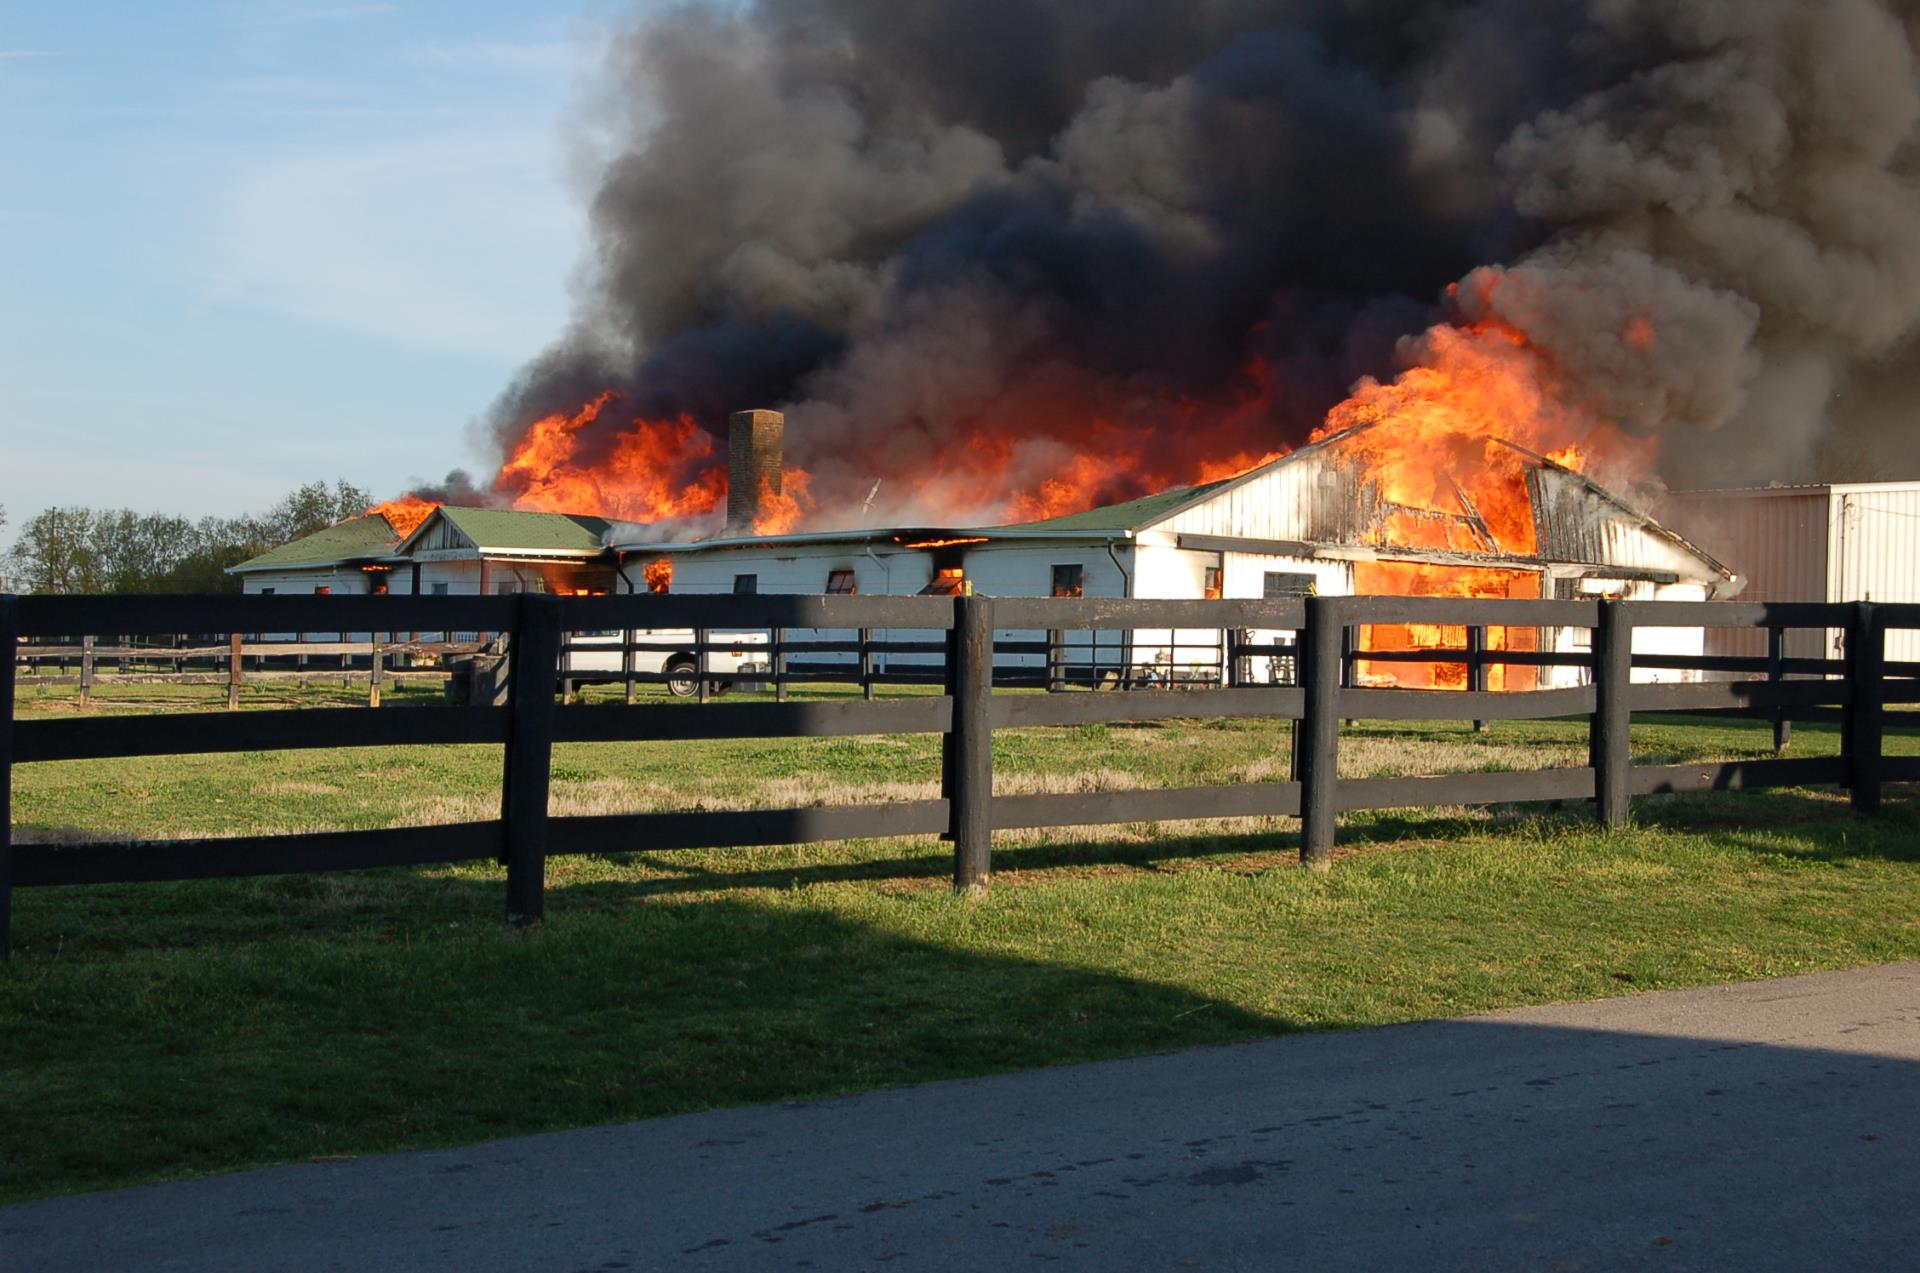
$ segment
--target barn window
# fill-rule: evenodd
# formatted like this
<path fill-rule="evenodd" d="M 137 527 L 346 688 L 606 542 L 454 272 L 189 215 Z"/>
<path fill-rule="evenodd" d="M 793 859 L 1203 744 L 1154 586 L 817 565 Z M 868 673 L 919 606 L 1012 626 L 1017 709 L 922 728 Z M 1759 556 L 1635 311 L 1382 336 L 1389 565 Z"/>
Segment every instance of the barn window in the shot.
<path fill-rule="evenodd" d="M 1205 599 L 1220 599 L 1223 595 L 1223 571 L 1221 567 L 1207 567 L 1204 572 L 1203 595 Z"/>
<path fill-rule="evenodd" d="M 330 595 L 332 591 L 331 587 L 326 585 L 319 585 L 314 588 L 314 595 Z"/>
<path fill-rule="evenodd" d="M 971 583 L 965 579 L 963 569 L 956 566 L 939 568 L 932 579 L 918 594 L 922 596 L 951 596 L 972 595 Z"/>
<path fill-rule="evenodd" d="M 830 570 L 825 590 L 828 595 L 854 595 L 857 591 L 855 571 L 848 569 L 844 570 Z"/>
<path fill-rule="evenodd" d="M 1315 575 L 1308 573 L 1276 572 L 1264 572 L 1263 597 L 1267 599 L 1316 595 Z"/>
<path fill-rule="evenodd" d="M 432 595 L 439 596 L 444 596 L 449 594 L 449 584 L 445 582 L 436 582 L 431 585 Z"/>
<path fill-rule="evenodd" d="M 515 593 L 518 589 L 518 583 L 514 580 L 507 580 L 496 583 L 496 595 L 510 595 Z"/>
<path fill-rule="evenodd" d="M 757 574 L 735 574 L 733 582 L 733 594 L 738 595 L 757 595 Z"/>
<path fill-rule="evenodd" d="M 260 590 L 260 595 L 273 595 L 276 590 L 272 587 L 265 587 Z"/>
<path fill-rule="evenodd" d="M 1058 598 L 1078 598 L 1084 596 L 1084 567 L 1079 564 L 1057 564 L 1052 566 L 1052 585 L 1051 596 Z"/>

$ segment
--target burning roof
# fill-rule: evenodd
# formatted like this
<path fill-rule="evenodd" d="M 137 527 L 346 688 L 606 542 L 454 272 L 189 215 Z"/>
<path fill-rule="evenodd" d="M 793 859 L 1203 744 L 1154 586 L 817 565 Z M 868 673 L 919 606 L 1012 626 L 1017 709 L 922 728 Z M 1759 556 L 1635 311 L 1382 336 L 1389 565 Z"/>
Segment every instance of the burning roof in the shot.
<path fill-rule="evenodd" d="M 870 528 L 763 536 L 736 535 L 671 545 L 675 553 L 776 543 L 889 542 L 905 547 L 1037 539 L 1130 539 L 1157 532 L 1183 542 L 1283 554 L 1463 567 L 1582 567 L 1593 573 L 1694 580 L 1724 595 L 1737 589 L 1737 579 L 1724 566 L 1588 476 L 1507 440 L 1494 438 L 1487 443 L 1498 462 L 1462 480 L 1435 463 L 1430 489 L 1445 493 L 1430 505 L 1396 500 L 1374 464 L 1368 434 L 1378 426 L 1363 423 L 1236 476 L 1061 516 L 987 527 Z M 608 542 L 619 550 L 666 548 L 645 538 L 646 527 L 616 527 Z M 1498 476 L 1497 490 L 1484 479 L 1487 472 Z M 1482 504 L 1502 511 L 1491 521 Z"/>

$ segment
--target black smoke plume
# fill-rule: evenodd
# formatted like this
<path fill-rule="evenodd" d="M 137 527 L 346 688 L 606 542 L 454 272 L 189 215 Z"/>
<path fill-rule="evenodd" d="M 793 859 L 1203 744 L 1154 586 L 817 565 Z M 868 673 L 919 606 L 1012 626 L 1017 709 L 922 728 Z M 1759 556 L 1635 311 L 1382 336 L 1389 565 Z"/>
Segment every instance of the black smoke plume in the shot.
<path fill-rule="evenodd" d="M 635 418 L 690 414 L 714 432 L 741 406 L 785 407 L 790 458 L 812 469 L 821 506 L 856 508 L 872 486 L 983 436 L 1006 448 L 1008 491 L 1039 480 L 1085 439 L 1031 423 L 1074 402 L 1108 422 L 1102 445 L 1134 448 L 1147 474 L 1190 472 L 1195 450 L 1276 450 L 1301 442 L 1360 375 L 1391 376 L 1441 310 L 1443 290 L 1479 267 L 1504 267 L 1530 284 L 1490 293 L 1491 316 L 1519 326 L 1565 372 L 1567 389 L 1628 430 L 1661 432 L 1663 473 L 1672 484 L 1920 473 L 1911 420 L 1920 306 L 1920 90 L 1912 0 L 763 0 L 740 9 L 682 6 L 639 24 L 616 45 L 605 96 L 617 142 L 593 200 L 590 288 L 570 333 L 522 372 L 491 416 L 503 451 L 531 421 L 613 387 L 632 410 L 606 413 L 584 459 Z M 1650 321 L 1659 341 L 1645 358 L 1622 355 L 1622 322 Z M 876 512 L 920 512 L 910 479 L 893 481 Z"/>

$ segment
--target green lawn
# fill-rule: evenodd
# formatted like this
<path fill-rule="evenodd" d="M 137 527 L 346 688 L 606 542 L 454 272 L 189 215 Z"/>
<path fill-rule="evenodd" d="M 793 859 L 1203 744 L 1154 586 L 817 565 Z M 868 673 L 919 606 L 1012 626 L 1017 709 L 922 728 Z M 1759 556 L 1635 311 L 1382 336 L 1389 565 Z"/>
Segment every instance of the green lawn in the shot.
<path fill-rule="evenodd" d="M 1322 1028 L 1405 1020 L 1500 1006 L 1920 957 L 1920 803 L 1897 787 L 1880 818 L 1855 818 L 1836 792 L 1794 791 L 1641 801 L 1627 835 L 1597 835 L 1585 810 L 1416 810 L 1354 816 L 1331 875 L 1296 870 L 1297 825 L 1287 818 L 1084 829 L 997 837 L 995 889 L 980 901 L 950 895 L 946 846 L 929 839 L 554 860 L 546 926 L 528 933 L 505 930 L 503 873 L 490 865 L 238 881 L 17 891 L 14 958 L 0 972 L 0 1194 L 18 1198 L 326 1155 L 355 1154 Z M 471 746 L 35 764 L 16 771 L 15 829 L 23 838 L 113 834 L 152 836 L 387 825 L 492 816 L 498 804 L 498 749 Z M 555 755 L 555 810 L 592 811 L 895 799 L 933 789 L 939 746 L 930 738 L 561 746 Z M 1286 729 L 1264 721 L 1013 731 L 996 738 L 997 789 L 1007 791 L 1164 786 L 1284 777 Z M 1343 769 L 1359 775 L 1580 764 L 1584 722 L 1540 722 L 1493 727 L 1357 724 L 1343 734 Z M 1635 751 L 1648 762 L 1771 754 L 1764 727 L 1637 722 Z M 1832 754 L 1833 731 L 1802 728 L 1791 754 Z M 136 700 L 93 711 L 144 711 L 174 696 L 134 686 Z M 251 700 L 351 701 L 351 692 L 309 690 Z M 49 693 L 22 702 L 23 716 L 74 710 Z"/>

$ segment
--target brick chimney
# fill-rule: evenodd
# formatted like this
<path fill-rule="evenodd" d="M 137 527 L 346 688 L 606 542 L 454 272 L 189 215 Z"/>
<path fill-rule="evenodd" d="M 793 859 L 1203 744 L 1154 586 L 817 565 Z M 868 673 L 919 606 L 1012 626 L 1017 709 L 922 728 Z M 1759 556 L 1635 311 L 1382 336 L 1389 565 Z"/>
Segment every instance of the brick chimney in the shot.
<path fill-rule="evenodd" d="M 728 439 L 728 491 L 725 533 L 729 535 L 750 535 L 759 510 L 763 488 L 777 494 L 782 492 L 784 415 L 776 410 L 747 410 L 733 413 L 729 418 Z"/>

